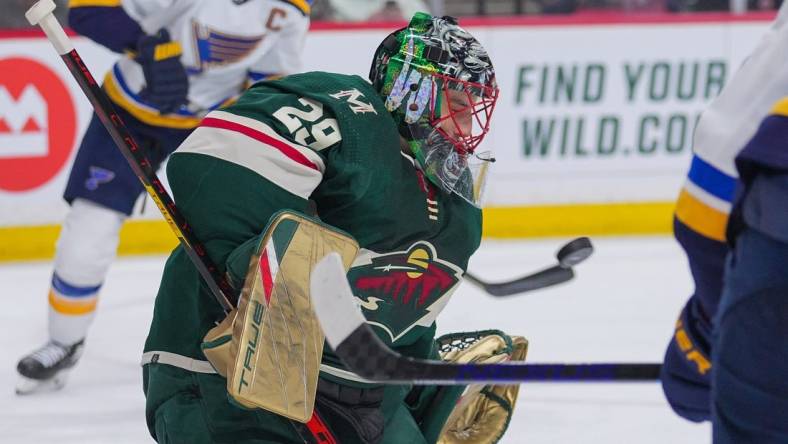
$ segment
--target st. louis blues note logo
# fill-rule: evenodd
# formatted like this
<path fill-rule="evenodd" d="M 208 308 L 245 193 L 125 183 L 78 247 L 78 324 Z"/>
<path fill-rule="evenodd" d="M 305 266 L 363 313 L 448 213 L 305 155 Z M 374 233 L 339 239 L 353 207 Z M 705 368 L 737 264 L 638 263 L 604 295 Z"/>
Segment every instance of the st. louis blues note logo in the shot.
<path fill-rule="evenodd" d="M 115 174 L 113 171 L 98 167 L 94 166 L 89 166 L 89 172 L 90 176 L 85 182 L 85 188 L 91 191 L 95 191 L 102 184 L 107 183 L 111 181 L 115 178 Z"/>
<path fill-rule="evenodd" d="M 236 62 L 250 54 L 264 39 L 265 35 L 256 35 L 250 36 L 236 35 L 218 31 L 204 25 L 194 22 L 192 26 L 195 40 L 195 57 L 199 66 L 191 67 L 190 72 L 197 73 L 210 68 Z"/>
<path fill-rule="evenodd" d="M 397 340 L 417 325 L 429 327 L 443 308 L 461 279 L 462 271 L 459 267 L 438 258 L 434 246 L 427 242 L 418 242 L 407 250 L 373 257 L 368 263 L 354 266 L 348 273 L 349 280 L 360 305 L 369 323 L 379 327 L 388 333 L 392 342 Z"/>

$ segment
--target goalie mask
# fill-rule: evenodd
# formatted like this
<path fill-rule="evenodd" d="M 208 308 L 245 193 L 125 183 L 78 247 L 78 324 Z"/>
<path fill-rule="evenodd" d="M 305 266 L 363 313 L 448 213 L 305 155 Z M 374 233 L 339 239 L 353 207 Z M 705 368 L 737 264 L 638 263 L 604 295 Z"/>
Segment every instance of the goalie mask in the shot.
<path fill-rule="evenodd" d="M 498 89 L 491 61 L 481 44 L 451 17 L 438 18 L 424 13 L 416 13 L 407 27 L 390 34 L 377 49 L 370 72 L 370 79 L 397 123 L 400 133 L 409 145 L 419 167 L 428 179 L 446 191 L 455 193 L 475 205 L 479 205 L 489 163 L 494 160 L 489 152 L 476 152 L 488 130 L 490 118 L 498 96 Z"/>

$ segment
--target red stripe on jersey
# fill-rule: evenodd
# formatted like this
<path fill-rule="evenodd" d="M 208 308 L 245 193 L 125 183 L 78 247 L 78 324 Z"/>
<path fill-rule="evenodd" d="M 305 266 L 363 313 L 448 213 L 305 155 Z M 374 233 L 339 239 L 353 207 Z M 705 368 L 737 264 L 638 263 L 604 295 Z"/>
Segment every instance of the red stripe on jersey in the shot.
<path fill-rule="evenodd" d="M 264 249 L 261 254 L 259 264 L 265 299 L 266 299 L 266 305 L 270 305 L 270 299 L 272 291 L 273 285 L 273 278 L 269 264 L 268 253 L 267 249 Z"/>
<path fill-rule="evenodd" d="M 255 129 L 233 122 L 210 117 L 206 117 L 200 124 L 201 127 L 209 127 L 238 132 L 263 143 L 276 149 L 295 162 L 313 169 L 319 171 L 319 167 L 311 161 L 299 151 L 285 143 Z"/>

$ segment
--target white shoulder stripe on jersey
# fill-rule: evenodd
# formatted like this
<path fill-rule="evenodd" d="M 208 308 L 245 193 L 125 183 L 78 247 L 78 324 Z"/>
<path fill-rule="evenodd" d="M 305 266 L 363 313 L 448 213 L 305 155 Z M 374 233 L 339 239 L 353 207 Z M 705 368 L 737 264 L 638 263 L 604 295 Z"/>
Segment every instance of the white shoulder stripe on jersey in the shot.
<path fill-rule="evenodd" d="M 325 166 L 322 158 L 310 148 L 303 146 L 284 138 L 266 124 L 257 120 L 223 111 L 212 111 L 205 117 L 209 117 L 233 122 L 250 128 L 271 137 L 288 146 L 296 150 L 310 161 L 317 166 L 321 173 L 325 171 Z"/>
<path fill-rule="evenodd" d="M 322 180 L 322 172 L 295 162 L 280 151 L 264 144 L 241 133 L 209 127 L 197 127 L 174 153 L 190 153 L 201 154 L 221 159 L 251 170 L 280 187 L 302 198 L 307 199 Z"/>

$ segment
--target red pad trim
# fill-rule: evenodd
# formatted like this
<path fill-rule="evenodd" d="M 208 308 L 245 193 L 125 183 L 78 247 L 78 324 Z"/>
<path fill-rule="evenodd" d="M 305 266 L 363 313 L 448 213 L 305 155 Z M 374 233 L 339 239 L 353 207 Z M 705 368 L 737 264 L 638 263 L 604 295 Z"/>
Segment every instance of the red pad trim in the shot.
<path fill-rule="evenodd" d="M 270 300 L 272 292 L 273 284 L 273 278 L 270 267 L 268 257 L 268 252 L 266 247 L 263 251 L 260 257 L 259 266 L 261 274 L 261 279 L 263 284 L 264 294 L 266 301 L 266 305 L 270 305 Z"/>
<path fill-rule="evenodd" d="M 306 424 L 307 427 L 319 444 L 337 444 L 337 442 L 328 428 L 319 416 L 315 410 L 312 416 Z"/>

